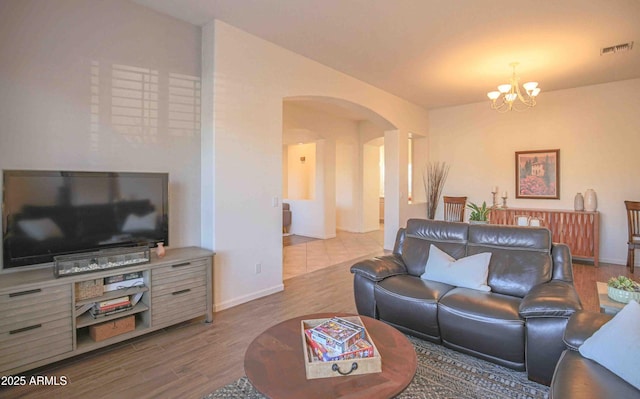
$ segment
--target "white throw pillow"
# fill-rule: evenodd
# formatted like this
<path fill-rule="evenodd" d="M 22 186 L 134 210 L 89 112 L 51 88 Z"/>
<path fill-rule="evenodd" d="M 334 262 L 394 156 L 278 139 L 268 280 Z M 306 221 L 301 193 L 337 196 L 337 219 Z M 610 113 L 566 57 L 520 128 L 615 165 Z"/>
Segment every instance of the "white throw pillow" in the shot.
<path fill-rule="evenodd" d="M 489 261 L 490 263 L 491 253 L 481 253 L 456 260 L 434 245 L 431 244 L 425 271 L 421 276 L 422 279 L 436 281 L 460 287 L 468 288 L 483 291 L 491 291 L 491 289 L 487 284 Z"/>
<path fill-rule="evenodd" d="M 39 219 L 30 219 L 17 221 L 21 230 L 25 232 L 26 235 L 38 241 L 43 241 L 50 238 L 56 238 L 63 237 L 64 234 L 53 220 L 49 218 L 43 218 Z"/>
<path fill-rule="evenodd" d="M 582 356 L 594 360 L 638 389 L 640 389 L 640 306 L 637 302 L 632 300 L 617 314 L 590 337 L 579 347 L 579 351 Z"/>
<path fill-rule="evenodd" d="M 143 216 L 138 216 L 134 214 L 128 215 L 122 228 L 122 232 L 132 232 L 141 231 L 156 230 L 156 212 L 152 212 Z"/>

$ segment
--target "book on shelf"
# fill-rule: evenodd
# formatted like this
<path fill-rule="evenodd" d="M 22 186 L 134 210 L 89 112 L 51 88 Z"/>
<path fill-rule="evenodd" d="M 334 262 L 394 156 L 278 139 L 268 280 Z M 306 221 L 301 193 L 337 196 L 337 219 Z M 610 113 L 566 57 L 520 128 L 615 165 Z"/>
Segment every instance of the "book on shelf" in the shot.
<path fill-rule="evenodd" d="M 127 301 L 124 301 L 113 304 L 106 306 L 98 306 L 96 305 L 92 308 L 98 311 L 108 311 L 119 307 L 131 305 L 131 301 L 129 300 L 125 300 Z"/>
<path fill-rule="evenodd" d="M 125 289 L 135 287 L 144 287 L 144 281 L 142 277 L 130 279 L 112 283 L 106 284 L 104 286 L 104 292 L 112 291 L 120 289 Z"/>
<path fill-rule="evenodd" d="M 97 318 L 104 317 L 129 310 L 133 308 L 133 307 L 130 303 L 128 304 L 119 306 L 106 310 L 101 310 L 94 308 L 90 308 L 89 312 L 93 318 Z"/>
<path fill-rule="evenodd" d="M 96 306 L 99 308 L 102 308 L 114 305 L 120 304 L 124 302 L 129 302 L 129 297 L 130 296 L 126 295 L 124 296 L 107 300 L 103 301 L 96 302 Z"/>
<path fill-rule="evenodd" d="M 121 282 L 128 280 L 136 279 L 144 277 L 143 276 L 142 270 L 137 272 L 125 273 L 123 274 L 105 277 L 104 280 L 104 285 L 109 284 Z"/>

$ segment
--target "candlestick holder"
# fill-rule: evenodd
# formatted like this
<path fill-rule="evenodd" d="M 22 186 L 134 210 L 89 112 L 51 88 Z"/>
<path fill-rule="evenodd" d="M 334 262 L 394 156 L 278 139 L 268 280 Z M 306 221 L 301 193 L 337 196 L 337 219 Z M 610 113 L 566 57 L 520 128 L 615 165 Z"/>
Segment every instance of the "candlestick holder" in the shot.
<path fill-rule="evenodd" d="M 502 208 L 507 208 L 507 196 L 502 196 L 504 197 L 501 197 L 503 201 L 502 206 Z"/>
<path fill-rule="evenodd" d="M 498 192 L 496 191 L 492 191 L 493 201 L 493 208 L 497 208 L 498 207 L 498 203 L 497 196 Z"/>

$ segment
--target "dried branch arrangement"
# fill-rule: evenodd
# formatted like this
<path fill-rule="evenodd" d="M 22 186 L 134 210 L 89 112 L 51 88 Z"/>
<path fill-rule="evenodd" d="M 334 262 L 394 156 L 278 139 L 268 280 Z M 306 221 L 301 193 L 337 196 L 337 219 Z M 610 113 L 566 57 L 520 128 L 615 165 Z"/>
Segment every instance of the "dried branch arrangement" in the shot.
<path fill-rule="evenodd" d="M 431 162 L 427 164 L 423 173 L 423 181 L 425 189 L 427 204 L 427 219 L 434 219 L 440 196 L 449 171 L 449 166 L 444 162 L 439 162 L 431 163 Z"/>

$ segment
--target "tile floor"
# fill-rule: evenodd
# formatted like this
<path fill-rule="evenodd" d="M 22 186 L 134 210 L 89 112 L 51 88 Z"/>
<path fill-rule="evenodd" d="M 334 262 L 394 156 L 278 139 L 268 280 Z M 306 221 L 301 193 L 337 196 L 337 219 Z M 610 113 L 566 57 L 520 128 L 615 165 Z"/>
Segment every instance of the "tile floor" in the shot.
<path fill-rule="evenodd" d="M 384 232 L 382 226 L 380 230 L 366 233 L 354 233 L 343 231 L 337 231 L 335 238 L 323 240 L 313 240 L 283 247 L 283 280 L 353 259 L 367 255 L 379 255 L 383 253 Z"/>

